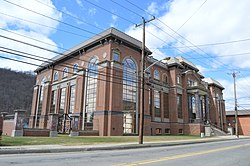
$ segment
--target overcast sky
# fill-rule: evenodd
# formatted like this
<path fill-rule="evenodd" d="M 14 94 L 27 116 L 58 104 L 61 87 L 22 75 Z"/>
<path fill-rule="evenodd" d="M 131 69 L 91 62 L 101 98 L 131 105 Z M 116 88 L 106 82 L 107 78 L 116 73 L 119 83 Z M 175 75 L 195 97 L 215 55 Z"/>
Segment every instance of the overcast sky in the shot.
<path fill-rule="evenodd" d="M 17 42 L 20 41 L 59 52 L 69 49 L 90 37 L 112 26 L 140 40 L 142 37 L 142 28 L 135 28 L 135 24 L 141 22 L 141 17 L 148 19 L 155 15 L 156 19 L 146 25 L 146 46 L 153 52 L 153 56 L 158 59 L 171 56 L 182 56 L 191 61 L 199 68 L 201 73 L 206 77 L 211 77 L 219 81 L 225 87 L 224 94 L 227 110 L 233 110 L 233 81 L 232 76 L 228 74 L 234 71 L 239 71 L 240 73 L 237 77 L 237 93 L 239 109 L 250 108 L 248 104 L 250 100 L 250 79 L 249 75 L 250 71 L 250 16 L 249 12 L 250 4 L 250 0 L 242 0 L 238 1 L 232 0 L 173 0 L 169 1 L 163 0 L 152 1 L 148 0 L 79 0 L 1 0 L 0 4 L 1 9 L 0 14 L 0 51 L 0 56 L 19 60 L 39 65 L 42 61 L 37 61 L 15 55 L 7 54 L 3 52 L 12 49 L 38 55 L 49 59 L 57 54 L 50 52 Z M 0 58 L 0 66 L 10 68 L 14 70 L 35 70 L 35 66 Z M 13 41 L 7 38 L 18 40 Z"/>

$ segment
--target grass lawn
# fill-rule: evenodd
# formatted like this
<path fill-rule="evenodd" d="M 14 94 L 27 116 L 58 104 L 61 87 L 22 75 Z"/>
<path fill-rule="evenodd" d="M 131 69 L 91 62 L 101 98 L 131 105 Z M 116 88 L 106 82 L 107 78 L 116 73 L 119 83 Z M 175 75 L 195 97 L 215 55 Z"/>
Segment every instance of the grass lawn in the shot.
<path fill-rule="evenodd" d="M 96 136 L 74 137 L 70 137 L 67 135 L 60 135 L 57 137 L 52 138 L 48 137 L 14 137 L 2 136 L 1 146 L 5 146 L 32 145 L 47 145 L 51 144 L 66 145 L 85 145 L 90 144 L 111 143 L 115 143 L 138 142 L 138 136 L 110 136 L 104 137 Z M 181 140 L 194 139 L 198 139 L 201 137 L 197 136 L 193 136 L 180 135 L 176 136 L 144 136 L 144 141 L 147 142 L 152 142 L 172 140 Z"/>

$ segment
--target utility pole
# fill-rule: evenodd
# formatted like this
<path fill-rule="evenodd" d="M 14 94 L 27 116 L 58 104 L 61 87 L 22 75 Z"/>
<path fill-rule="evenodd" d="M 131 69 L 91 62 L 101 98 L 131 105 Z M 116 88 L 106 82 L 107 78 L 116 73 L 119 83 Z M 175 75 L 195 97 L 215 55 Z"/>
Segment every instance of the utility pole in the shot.
<path fill-rule="evenodd" d="M 235 118 L 235 132 L 236 138 L 239 138 L 238 127 L 238 114 L 237 105 L 236 90 L 236 80 L 235 82 L 237 74 L 239 74 L 239 72 L 232 72 L 234 73 L 229 73 L 233 76 L 234 84 L 234 104 Z"/>
<path fill-rule="evenodd" d="M 141 86 L 140 95 L 140 113 L 139 130 L 139 144 L 143 144 L 143 140 L 144 126 L 144 78 L 145 60 L 146 59 L 145 52 L 145 24 L 155 19 L 155 17 L 149 20 L 145 20 L 144 16 L 143 18 L 142 16 L 142 23 L 140 24 L 136 24 L 136 27 L 138 27 L 142 25 L 143 32 L 142 39 L 141 57 L 141 63 L 140 76 L 141 80 L 140 82 Z"/>

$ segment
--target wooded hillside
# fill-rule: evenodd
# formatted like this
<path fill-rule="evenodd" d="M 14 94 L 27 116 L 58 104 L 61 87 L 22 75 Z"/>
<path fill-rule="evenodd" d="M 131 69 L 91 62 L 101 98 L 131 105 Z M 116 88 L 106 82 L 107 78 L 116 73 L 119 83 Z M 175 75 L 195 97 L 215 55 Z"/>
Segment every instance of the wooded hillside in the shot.
<path fill-rule="evenodd" d="M 35 83 L 35 75 L 30 72 L 18 72 L 7 69 L 0 68 L 0 112 L 8 112 L 9 114 L 13 114 L 15 109 L 23 109 L 27 110 L 27 114 L 30 114 L 32 99 L 33 91 L 33 87 Z"/>

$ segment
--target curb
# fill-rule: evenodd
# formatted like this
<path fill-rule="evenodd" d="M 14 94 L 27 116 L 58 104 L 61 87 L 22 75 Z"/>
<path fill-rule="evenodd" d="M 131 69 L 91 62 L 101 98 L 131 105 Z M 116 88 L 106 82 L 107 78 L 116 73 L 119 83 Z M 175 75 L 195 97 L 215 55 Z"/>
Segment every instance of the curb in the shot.
<path fill-rule="evenodd" d="M 209 140 L 189 141 L 178 142 L 158 143 L 146 143 L 141 145 L 137 144 L 123 145 L 100 147 L 72 148 L 59 148 L 35 149 L 0 149 L 0 155 L 9 154 L 19 154 L 38 153 L 54 153 L 73 152 L 77 152 L 92 151 L 111 150 L 120 150 L 133 149 L 144 148 L 163 147 L 172 146 L 187 145 L 192 144 L 209 143 L 213 142 L 230 141 L 235 140 L 250 139 L 250 138 L 239 138 L 241 139 L 234 138 L 231 138 L 227 139 L 219 139 Z"/>

